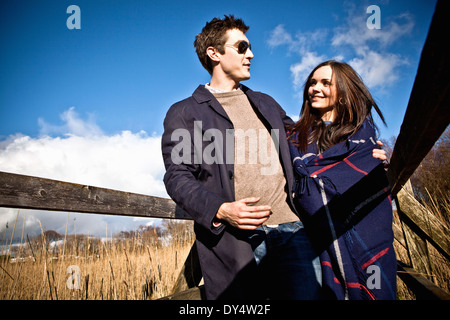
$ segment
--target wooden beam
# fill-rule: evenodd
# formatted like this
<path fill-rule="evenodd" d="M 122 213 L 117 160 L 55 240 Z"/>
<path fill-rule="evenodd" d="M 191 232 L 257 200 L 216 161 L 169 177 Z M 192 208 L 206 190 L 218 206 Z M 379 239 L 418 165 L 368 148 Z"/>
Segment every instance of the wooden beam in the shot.
<path fill-rule="evenodd" d="M 393 229 L 395 241 L 396 239 L 399 243 L 401 245 L 406 249 L 407 248 L 403 233 L 402 228 L 398 226 L 395 224 L 393 224 Z"/>
<path fill-rule="evenodd" d="M 450 300 L 450 295 L 442 289 L 435 285 L 435 284 L 418 273 L 412 268 L 403 263 L 398 260 L 397 269 L 397 274 L 414 293 L 416 296 L 417 300 Z"/>
<path fill-rule="evenodd" d="M 424 238 L 420 236 L 417 232 L 402 220 L 402 227 L 406 244 L 407 252 L 413 268 L 418 272 L 425 276 L 430 280 L 432 279 L 432 269 L 428 251 L 427 244 Z"/>
<path fill-rule="evenodd" d="M 163 297 L 157 300 L 204 300 L 206 299 L 204 286 L 198 286 L 200 287 L 196 287 L 180 292 L 167 296 Z"/>
<path fill-rule="evenodd" d="M 388 173 L 393 195 L 397 194 L 444 131 L 450 122 L 450 82 L 448 78 L 450 71 L 450 47 L 444 39 L 448 38 L 448 12 L 450 12 L 450 2 L 446 0 L 438 0 L 424 47 L 410 98 L 401 128 L 393 152 Z"/>
<path fill-rule="evenodd" d="M 192 219 L 182 210 L 170 199 L 120 191 L 42 178 L 3 172 L 0 172 L 0 207 L 5 207 L 70 212 L 89 213 L 115 215 L 161 218 Z"/>

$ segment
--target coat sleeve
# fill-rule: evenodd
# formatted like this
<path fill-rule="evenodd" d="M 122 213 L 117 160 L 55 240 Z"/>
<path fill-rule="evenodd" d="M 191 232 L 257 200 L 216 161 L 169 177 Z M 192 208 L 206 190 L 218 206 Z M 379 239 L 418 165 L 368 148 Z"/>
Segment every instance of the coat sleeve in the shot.
<path fill-rule="evenodd" d="M 294 123 L 294 121 L 288 116 L 287 115 L 283 108 L 279 105 L 277 101 L 270 96 L 266 94 L 262 94 L 265 98 L 265 99 L 269 101 L 269 103 L 277 108 L 280 115 L 282 121 L 285 127 L 289 127 L 293 125 Z"/>
<path fill-rule="evenodd" d="M 280 115 L 282 120 L 285 127 L 289 127 L 293 125 L 294 123 L 294 121 L 288 116 L 287 116 L 285 111 L 277 104 L 277 105 L 279 108 Z"/>
<path fill-rule="evenodd" d="M 217 194 L 206 189 L 199 181 L 201 174 L 201 164 L 194 164 L 194 152 L 193 139 L 183 143 L 189 143 L 191 152 L 190 161 L 184 161 L 181 163 L 173 160 L 172 156 L 173 148 L 180 143 L 180 139 L 173 139 L 172 135 L 177 128 L 181 133 L 185 132 L 188 137 L 193 137 L 193 125 L 188 124 L 183 114 L 183 106 L 179 104 L 171 107 L 168 112 L 164 121 L 164 132 L 162 138 L 162 153 L 166 171 L 164 178 L 164 183 L 169 196 L 199 224 L 207 230 L 209 230 L 214 234 L 220 234 L 225 227 L 223 224 L 218 227 L 213 226 L 216 214 L 219 208 L 226 200 L 221 197 Z"/>

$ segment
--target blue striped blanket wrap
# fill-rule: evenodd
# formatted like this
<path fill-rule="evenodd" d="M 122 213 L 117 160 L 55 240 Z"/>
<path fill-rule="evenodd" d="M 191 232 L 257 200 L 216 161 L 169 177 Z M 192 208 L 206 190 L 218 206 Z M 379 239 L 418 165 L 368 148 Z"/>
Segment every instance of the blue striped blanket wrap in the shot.
<path fill-rule="evenodd" d="M 375 128 L 366 120 L 361 128 L 348 139 L 319 154 L 316 143 L 310 144 L 305 154 L 289 141 L 295 173 L 294 201 L 321 261 L 323 299 L 354 300 L 388 300 L 396 298 L 396 259 L 393 247 L 392 214 L 392 205 L 390 197 L 390 189 L 382 162 L 372 156 L 373 149 L 377 148 Z"/>

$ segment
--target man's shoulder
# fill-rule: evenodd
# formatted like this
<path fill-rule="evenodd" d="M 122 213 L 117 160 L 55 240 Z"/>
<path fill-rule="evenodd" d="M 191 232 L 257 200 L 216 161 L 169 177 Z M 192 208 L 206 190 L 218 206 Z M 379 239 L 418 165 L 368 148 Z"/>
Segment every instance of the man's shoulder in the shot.
<path fill-rule="evenodd" d="M 177 102 L 172 105 L 172 108 L 182 108 L 183 106 L 201 103 L 205 101 L 206 101 L 210 100 L 212 96 L 209 92 L 204 86 L 205 85 L 199 85 L 192 94 L 192 95 L 185 98 Z"/>
<path fill-rule="evenodd" d="M 211 94 L 208 95 L 209 91 L 202 85 L 199 85 L 192 95 L 172 104 L 168 110 L 166 115 L 166 119 L 168 118 L 172 119 L 176 117 L 182 118 L 190 115 L 193 111 L 198 109 L 199 105 L 206 101 L 210 100 L 212 96 Z"/>
<path fill-rule="evenodd" d="M 178 109 L 183 108 L 187 105 L 193 104 L 195 101 L 193 97 L 191 96 L 190 96 L 174 103 L 173 104 L 170 108 L 171 109 Z"/>
<path fill-rule="evenodd" d="M 245 94 L 260 98 L 261 99 L 268 100 L 272 101 L 276 103 L 275 99 L 273 97 L 266 93 L 259 91 L 255 91 L 243 85 L 241 85 L 241 89 L 243 90 Z"/>

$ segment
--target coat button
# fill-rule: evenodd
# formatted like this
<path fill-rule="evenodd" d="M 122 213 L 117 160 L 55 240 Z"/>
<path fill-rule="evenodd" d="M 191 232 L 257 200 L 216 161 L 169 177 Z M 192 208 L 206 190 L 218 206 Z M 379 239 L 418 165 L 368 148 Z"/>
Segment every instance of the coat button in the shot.
<path fill-rule="evenodd" d="M 233 171 L 229 170 L 231 171 L 228 172 L 230 180 L 232 180 L 234 177 Z"/>

